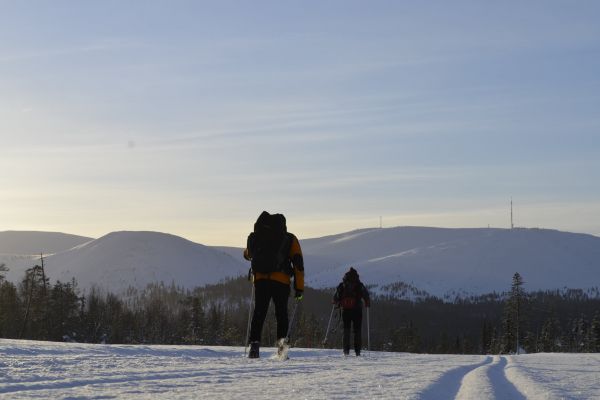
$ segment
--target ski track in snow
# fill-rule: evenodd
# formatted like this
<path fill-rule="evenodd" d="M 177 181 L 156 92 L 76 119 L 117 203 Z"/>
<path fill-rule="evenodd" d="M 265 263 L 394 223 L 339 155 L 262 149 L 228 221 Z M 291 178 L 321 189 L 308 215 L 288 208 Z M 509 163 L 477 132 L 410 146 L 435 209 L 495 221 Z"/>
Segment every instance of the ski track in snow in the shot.
<path fill-rule="evenodd" d="M 290 349 L 290 361 L 276 360 L 274 348 L 262 348 L 260 360 L 251 360 L 244 357 L 242 347 L 98 345 L 24 341 L 0 339 L 0 398 L 21 399 L 51 398 L 56 399 L 164 398 L 175 399 L 199 398 L 234 399 L 278 399 L 282 398 L 305 399 L 437 399 L 579 399 L 600 398 L 600 354 L 543 354 L 512 356 L 439 355 L 374 352 L 366 352 L 364 357 L 342 357 L 340 350 Z"/>
<path fill-rule="evenodd" d="M 506 357 L 495 356 L 489 357 L 489 361 L 465 375 L 461 383 L 460 389 L 456 396 L 457 399 L 476 399 L 480 398 L 491 399 L 506 399 L 521 400 L 526 398 L 507 377 L 505 371 L 507 361 Z"/>

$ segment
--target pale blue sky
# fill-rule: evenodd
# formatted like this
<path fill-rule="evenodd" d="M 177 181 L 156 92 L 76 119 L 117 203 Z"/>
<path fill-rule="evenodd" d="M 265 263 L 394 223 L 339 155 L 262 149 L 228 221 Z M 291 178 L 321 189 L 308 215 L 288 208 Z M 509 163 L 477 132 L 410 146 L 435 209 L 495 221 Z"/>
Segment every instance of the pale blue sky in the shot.
<path fill-rule="evenodd" d="M 155 230 L 177 234 L 201 243 L 242 246 L 254 219 L 263 209 L 286 213 L 289 228 L 303 238 L 379 225 L 381 215 L 384 226 L 413 225 L 460 227 L 486 226 L 509 227 L 509 198 L 515 199 L 515 224 L 600 234 L 600 3 L 595 1 L 412 2 L 394 1 L 4 1 L 0 1 L 0 200 L 0 229 L 54 230 L 97 237 L 114 230 Z"/>

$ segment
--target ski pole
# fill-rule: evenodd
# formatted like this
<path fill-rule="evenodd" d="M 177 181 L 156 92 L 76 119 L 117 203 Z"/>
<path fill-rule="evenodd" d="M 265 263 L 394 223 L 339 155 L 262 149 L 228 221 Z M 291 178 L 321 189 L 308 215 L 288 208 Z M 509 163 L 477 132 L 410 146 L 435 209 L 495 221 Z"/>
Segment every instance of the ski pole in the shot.
<path fill-rule="evenodd" d="M 370 351 L 370 317 L 369 319 L 370 311 L 370 307 L 367 307 L 367 333 L 368 345 L 367 349 L 369 353 Z"/>
<path fill-rule="evenodd" d="M 337 317 L 336 322 L 334 322 L 334 325 L 331 331 L 332 334 L 337 332 L 337 330 L 341 324 L 343 319 L 342 314 L 342 308 L 338 308 L 338 313 L 336 313 L 336 317 Z"/>
<path fill-rule="evenodd" d="M 297 308 L 300 301 L 298 300 L 297 300 L 293 310 L 292 312 L 292 316 L 289 322 L 287 335 L 284 342 L 289 343 L 289 339 L 291 335 L 291 332 L 293 325 L 296 313 Z"/>
<path fill-rule="evenodd" d="M 335 308 L 335 303 L 332 307 L 332 308 L 326 330 L 325 336 L 322 342 L 323 347 L 326 345 L 331 322 Z"/>
<path fill-rule="evenodd" d="M 245 345 L 244 356 L 246 356 L 248 346 L 250 330 L 252 314 L 252 313 L 254 305 L 255 287 L 253 282 L 252 285 L 251 294 L 251 298 L 249 306 L 249 313 L 248 318 L 247 331 Z"/>

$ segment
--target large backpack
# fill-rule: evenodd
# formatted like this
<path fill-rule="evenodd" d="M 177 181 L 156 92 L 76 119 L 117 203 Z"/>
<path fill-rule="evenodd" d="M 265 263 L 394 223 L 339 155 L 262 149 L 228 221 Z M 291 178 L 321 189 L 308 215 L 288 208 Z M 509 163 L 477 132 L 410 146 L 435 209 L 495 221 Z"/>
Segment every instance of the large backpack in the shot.
<path fill-rule="evenodd" d="M 281 214 L 273 214 L 263 211 L 254 225 L 254 231 L 248 236 L 248 248 L 252 257 L 251 262 L 252 271 L 260 273 L 269 273 L 279 271 L 287 273 L 291 273 L 291 269 L 289 257 L 289 253 L 291 245 L 291 236 L 287 231 L 286 222 L 285 217 Z"/>

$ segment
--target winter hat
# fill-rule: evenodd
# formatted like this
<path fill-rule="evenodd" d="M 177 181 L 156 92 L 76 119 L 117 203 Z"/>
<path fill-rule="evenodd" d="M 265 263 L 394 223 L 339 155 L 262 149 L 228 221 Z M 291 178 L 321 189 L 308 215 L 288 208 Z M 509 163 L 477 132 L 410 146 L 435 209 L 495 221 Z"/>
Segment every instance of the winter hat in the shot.
<path fill-rule="evenodd" d="M 346 274 L 345 275 L 344 279 L 355 281 L 359 280 L 359 276 L 357 271 L 352 267 L 350 267 L 350 268 Z"/>

